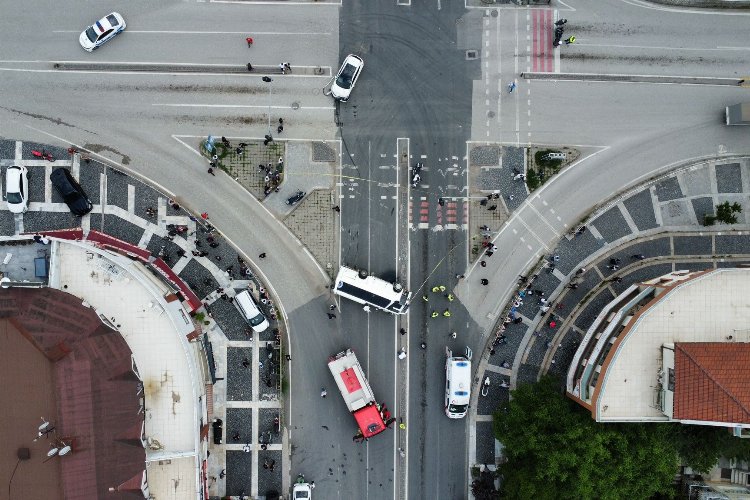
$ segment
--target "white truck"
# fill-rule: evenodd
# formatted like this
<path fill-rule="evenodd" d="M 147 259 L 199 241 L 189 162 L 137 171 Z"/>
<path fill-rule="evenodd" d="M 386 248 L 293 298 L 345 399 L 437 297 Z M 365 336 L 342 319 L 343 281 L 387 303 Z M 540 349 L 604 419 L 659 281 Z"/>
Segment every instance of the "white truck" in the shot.
<path fill-rule="evenodd" d="M 359 427 L 362 437 L 366 439 L 382 432 L 387 428 L 384 419 L 386 410 L 378 404 L 374 397 L 373 392 L 355 355 L 351 348 L 329 358 L 328 365 L 349 411 L 354 417 Z"/>

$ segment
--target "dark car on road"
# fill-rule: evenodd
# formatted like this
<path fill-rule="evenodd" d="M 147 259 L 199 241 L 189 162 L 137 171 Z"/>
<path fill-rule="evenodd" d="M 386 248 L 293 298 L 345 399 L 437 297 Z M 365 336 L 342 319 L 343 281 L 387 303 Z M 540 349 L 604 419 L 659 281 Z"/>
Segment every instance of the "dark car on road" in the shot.
<path fill-rule="evenodd" d="M 61 196 L 70 209 L 72 213 L 78 216 L 82 216 L 92 211 L 93 205 L 79 184 L 73 177 L 69 170 L 64 168 L 58 168 L 51 173 L 50 178 L 53 186 Z"/>
<path fill-rule="evenodd" d="M 304 198 L 306 194 L 306 193 L 302 191 L 298 191 L 298 192 L 289 198 L 286 202 L 289 205 L 294 205 Z"/>

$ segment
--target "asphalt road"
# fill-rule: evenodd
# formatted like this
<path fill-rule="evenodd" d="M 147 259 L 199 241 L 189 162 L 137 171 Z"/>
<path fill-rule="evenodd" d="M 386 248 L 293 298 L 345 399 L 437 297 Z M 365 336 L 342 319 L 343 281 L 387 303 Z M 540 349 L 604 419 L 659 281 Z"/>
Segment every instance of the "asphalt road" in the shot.
<path fill-rule="evenodd" d="M 100 11 L 87 2 L 56 4 L 32 0 L 21 8 L 7 0 L 0 0 L 0 10 L 14 13 L 0 21 L 0 136 L 84 147 L 159 183 L 197 211 L 209 210 L 213 223 L 252 258 L 263 251 L 270 253 L 261 269 L 280 297 L 291 328 L 292 475 L 302 471 L 317 484 L 316 494 L 325 498 L 392 498 L 397 459 L 395 431 L 359 446 L 350 442 L 355 423 L 333 390 L 324 402 L 318 397 L 321 386 L 334 387 L 324 359 L 347 346 L 356 349 L 379 399 L 393 408 L 399 386 L 395 353 L 398 332 L 393 318 L 380 312 L 367 315 L 355 304 L 343 302 L 335 322 L 324 315 L 331 300 L 327 280 L 293 237 L 227 176 L 206 179 L 206 163 L 192 151 L 200 139 L 212 133 L 235 137 L 260 137 L 267 132 L 267 111 L 284 118 L 287 138 L 328 139 L 340 134 L 344 147 L 342 175 L 342 261 L 395 279 L 398 250 L 396 224 L 408 215 L 395 209 L 396 139 L 408 138 L 412 164 L 423 157 L 426 167 L 422 189 L 409 197 L 434 204 L 437 197 L 458 192 L 464 184 L 444 175 L 456 163 L 456 177 L 465 174 L 466 140 L 580 146 L 597 153 L 580 161 L 526 200 L 499 234 L 492 268 L 471 271 L 457 289 L 461 304 L 451 304 L 452 318 L 431 320 L 416 288 L 422 283 L 452 285 L 465 264 L 463 231 L 410 231 L 411 285 L 417 299 L 411 308 L 409 333 L 408 492 L 411 498 L 464 498 L 466 489 L 466 421 L 450 421 L 442 414 L 443 350 L 451 330 L 467 332 L 451 345 L 457 350 L 467 343 L 477 351 L 519 275 L 599 201 L 671 164 L 706 155 L 748 152 L 747 130 L 722 125 L 723 106 L 750 99 L 748 90 L 728 86 L 521 80 L 515 94 L 504 93 L 506 83 L 531 68 L 537 55 L 528 41 L 534 27 L 533 9 L 499 8 L 497 17 L 484 9 L 465 11 L 460 3 L 414 0 L 409 6 L 354 0 L 340 6 L 165 2 L 111 2 Z M 570 1 L 556 16 L 569 18 L 565 34 L 577 36 L 577 44 L 557 49 L 556 69 L 569 73 L 743 77 L 748 72 L 747 13 L 679 11 L 643 3 Z M 350 102 L 341 106 L 337 130 L 331 101 L 320 93 L 328 77 L 296 74 L 274 77 L 270 94 L 257 75 L 137 73 L 103 71 L 65 72 L 52 68 L 55 61 L 276 65 L 287 60 L 295 67 L 336 67 L 350 51 L 364 56 L 365 69 Z M 84 53 L 76 42 L 81 29 L 111 10 L 124 14 L 128 31 L 93 54 Z M 478 50 L 480 59 L 466 60 L 466 49 Z M 490 287 L 478 287 L 479 277 L 489 277 Z M 244 42 L 245 36 L 255 36 L 252 50 Z M 438 223 L 430 211 L 430 227 Z"/>

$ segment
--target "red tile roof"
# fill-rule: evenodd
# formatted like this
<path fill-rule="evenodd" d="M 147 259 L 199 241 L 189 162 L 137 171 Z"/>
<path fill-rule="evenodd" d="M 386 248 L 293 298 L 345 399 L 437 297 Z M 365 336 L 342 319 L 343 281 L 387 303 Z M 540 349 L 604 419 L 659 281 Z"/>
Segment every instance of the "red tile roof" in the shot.
<path fill-rule="evenodd" d="M 139 439 L 143 416 L 138 412 L 140 404 L 137 378 L 130 376 L 131 351 L 120 334 L 102 324 L 95 311 L 82 306 L 79 298 L 64 292 L 48 288 L 38 289 L 11 288 L 0 295 L 0 318 L 5 318 L 52 363 L 57 408 L 53 421 L 60 439 L 73 447 L 73 453 L 58 460 L 62 481 L 58 488 L 66 500 L 88 500 L 96 498 L 124 499 L 142 497 L 142 493 L 125 488 L 112 494 L 108 489 L 123 484 L 130 485 L 130 480 L 143 475 L 146 453 Z M 3 405 L 20 404 L 20 401 L 2 400 Z M 25 375 L 32 378 L 36 375 L 31 371 Z"/>
<path fill-rule="evenodd" d="M 697 420 L 730 423 L 743 423 L 750 424 L 750 343 L 712 342 L 714 343 L 675 343 L 675 382 L 673 412 L 673 418 L 680 420 Z"/>

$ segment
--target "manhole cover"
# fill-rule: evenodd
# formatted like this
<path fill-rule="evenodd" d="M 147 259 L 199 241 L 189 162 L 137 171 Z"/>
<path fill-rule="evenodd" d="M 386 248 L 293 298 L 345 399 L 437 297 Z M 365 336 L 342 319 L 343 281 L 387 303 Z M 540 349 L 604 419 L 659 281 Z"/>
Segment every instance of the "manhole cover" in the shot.
<path fill-rule="evenodd" d="M 293 102 L 291 106 L 292 109 L 294 110 L 298 110 L 300 108 L 300 104 L 297 102 Z"/>
<path fill-rule="evenodd" d="M 494 118 L 496 114 L 494 111 L 489 111 L 487 114 L 488 118 Z"/>
<path fill-rule="evenodd" d="M 478 55 L 478 51 L 476 50 L 467 50 L 466 53 L 466 60 L 473 60 L 477 59 Z"/>
<path fill-rule="evenodd" d="M 498 13 L 499 14 L 497 10 L 492 10 L 491 13 L 491 17 L 498 17 Z"/>

